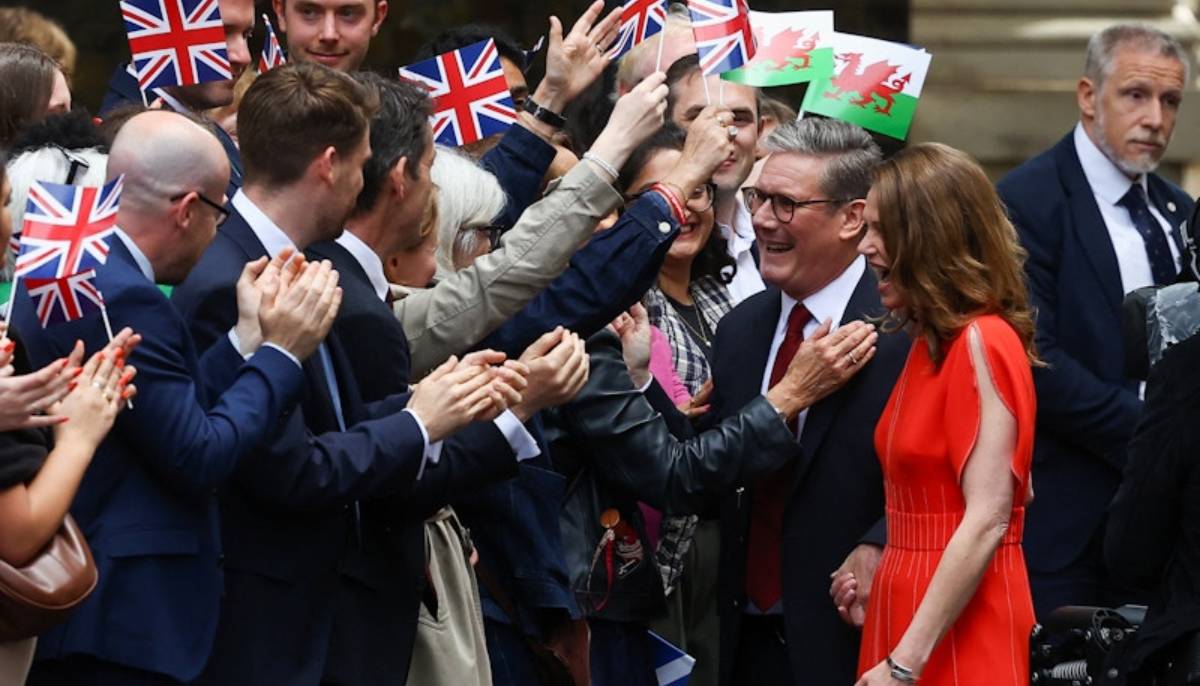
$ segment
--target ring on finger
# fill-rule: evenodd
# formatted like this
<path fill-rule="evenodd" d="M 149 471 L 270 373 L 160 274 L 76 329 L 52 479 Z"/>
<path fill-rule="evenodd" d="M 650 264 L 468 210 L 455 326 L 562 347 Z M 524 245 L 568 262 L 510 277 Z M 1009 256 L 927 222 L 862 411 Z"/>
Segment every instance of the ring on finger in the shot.
<path fill-rule="evenodd" d="M 858 360 L 856 356 L 852 353 L 848 353 L 846 357 L 848 362 L 849 362 L 850 366 L 854 366 L 858 364 Z"/>
<path fill-rule="evenodd" d="M 726 129 L 726 133 L 731 140 L 737 137 L 738 133 L 738 128 L 730 124 Z"/>
<path fill-rule="evenodd" d="M 104 390 L 104 385 L 97 381 L 92 381 L 91 386 L 99 390 Z"/>

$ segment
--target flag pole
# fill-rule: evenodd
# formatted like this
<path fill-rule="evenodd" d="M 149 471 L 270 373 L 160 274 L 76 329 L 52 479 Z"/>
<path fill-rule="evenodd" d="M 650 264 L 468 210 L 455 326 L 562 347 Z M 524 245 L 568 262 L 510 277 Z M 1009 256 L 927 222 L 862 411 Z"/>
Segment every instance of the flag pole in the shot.
<path fill-rule="evenodd" d="M 719 103 L 722 108 L 725 107 L 724 88 L 724 82 L 725 82 L 723 78 L 719 78 Z"/>
<path fill-rule="evenodd" d="M 665 35 L 666 31 L 665 26 L 658 34 L 659 39 L 655 67 L 656 72 L 662 71 L 662 58 L 665 41 Z"/>
<path fill-rule="evenodd" d="M 16 296 L 18 284 L 19 284 L 19 277 L 14 274 L 10 291 L 10 295 L 8 303 L 6 305 L 6 312 L 3 320 L 11 327 L 11 317 Z"/>
<path fill-rule="evenodd" d="M 704 87 L 705 94 L 706 100 L 706 105 L 711 105 L 712 103 L 709 87 L 707 80 L 708 76 L 701 72 L 701 77 Z"/>
<path fill-rule="evenodd" d="M 108 338 L 111 344 L 114 338 L 113 330 L 111 324 L 107 311 L 106 305 L 101 305 L 101 312 L 103 321 Z M 132 399 L 126 401 L 126 408 L 132 411 L 133 407 Z M 103 297 L 101 293 L 101 301 Z"/>

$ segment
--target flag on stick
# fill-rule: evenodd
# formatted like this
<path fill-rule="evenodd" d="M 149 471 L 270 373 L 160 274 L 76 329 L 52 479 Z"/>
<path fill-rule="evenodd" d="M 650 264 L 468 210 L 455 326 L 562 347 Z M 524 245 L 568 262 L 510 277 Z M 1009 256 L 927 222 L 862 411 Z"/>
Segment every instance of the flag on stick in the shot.
<path fill-rule="evenodd" d="M 703 74 L 707 76 L 741 68 L 755 56 L 755 45 L 751 27 L 749 7 L 746 0 L 689 0 L 688 6 L 692 21 L 693 32 Z"/>
<path fill-rule="evenodd" d="M 106 262 L 109 251 L 108 241 L 114 231 L 122 187 L 122 176 L 101 187 L 74 186 L 37 181 L 30 185 L 17 259 L 14 268 L 14 278 L 57 279 L 95 269 Z"/>
<path fill-rule="evenodd" d="M 623 7 L 620 19 L 619 38 L 607 54 L 610 59 L 614 60 L 618 59 L 638 44 L 661 32 L 665 27 L 668 9 L 666 0 L 628 0 Z"/>
<path fill-rule="evenodd" d="M 833 11 L 816 11 L 772 13 L 751 11 L 750 16 L 756 47 L 755 55 L 744 67 L 721 74 L 723 79 L 756 87 L 772 87 L 831 78 L 834 66 L 832 40 L 834 33 L 834 18 Z"/>
<path fill-rule="evenodd" d="M 59 278 L 25 278 L 25 285 L 43 328 L 52 323 L 62 323 L 80 319 L 89 314 L 102 311 L 104 304 L 103 298 L 94 284 L 95 270 L 91 270 Z"/>
<path fill-rule="evenodd" d="M 287 60 L 284 51 L 268 16 L 264 14 L 262 18 L 265 24 L 266 32 L 263 48 L 258 65 L 258 72 L 262 74 L 285 64 Z"/>
<path fill-rule="evenodd" d="M 450 146 L 465 145 L 507 130 L 518 118 L 500 62 L 494 40 L 489 39 L 399 69 L 400 77 L 424 86 L 434 100 L 434 113 L 431 121 L 435 142 Z"/>
<path fill-rule="evenodd" d="M 224 29 L 218 0 L 121 0 L 120 4 L 132 55 L 131 64 L 142 92 L 155 88 L 190 85 L 232 78 Z"/>

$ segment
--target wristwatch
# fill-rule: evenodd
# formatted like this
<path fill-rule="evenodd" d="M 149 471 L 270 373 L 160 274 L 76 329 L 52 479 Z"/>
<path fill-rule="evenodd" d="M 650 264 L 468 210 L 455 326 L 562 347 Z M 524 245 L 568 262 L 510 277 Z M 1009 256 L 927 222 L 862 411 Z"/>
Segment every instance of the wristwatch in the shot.
<path fill-rule="evenodd" d="M 525 111 L 531 114 L 540 121 L 552 127 L 559 129 L 565 127 L 567 120 L 560 114 L 543 107 L 537 103 L 531 97 L 526 99 L 524 106 Z"/>

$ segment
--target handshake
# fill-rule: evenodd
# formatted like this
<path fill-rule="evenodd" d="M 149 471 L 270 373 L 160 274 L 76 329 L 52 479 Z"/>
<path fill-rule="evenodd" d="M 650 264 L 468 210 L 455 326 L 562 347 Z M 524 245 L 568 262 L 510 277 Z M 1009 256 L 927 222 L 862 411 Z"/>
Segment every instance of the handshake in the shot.
<path fill-rule="evenodd" d="M 269 260 L 265 257 L 246 264 L 236 286 L 238 319 L 235 330 L 241 353 L 248 356 L 266 342 L 284 349 L 299 360 L 304 360 L 314 352 L 329 332 L 341 305 L 342 291 L 338 286 L 339 276 L 328 261 L 308 262 L 304 256 L 287 248 Z"/>

